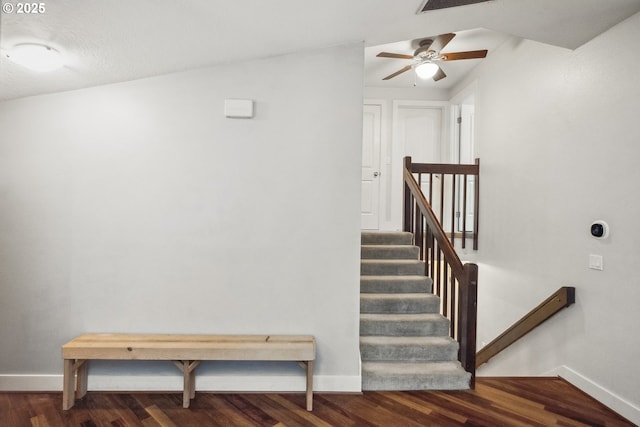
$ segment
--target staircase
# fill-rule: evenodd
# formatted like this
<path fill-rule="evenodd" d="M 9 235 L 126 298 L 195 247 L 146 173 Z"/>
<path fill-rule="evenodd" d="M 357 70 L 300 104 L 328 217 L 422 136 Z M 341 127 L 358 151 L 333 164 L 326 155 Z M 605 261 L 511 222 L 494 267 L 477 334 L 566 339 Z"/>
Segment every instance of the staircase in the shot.
<path fill-rule="evenodd" d="M 440 314 L 440 298 L 432 294 L 432 280 L 425 276 L 425 264 L 419 260 L 419 248 L 413 245 L 413 234 L 401 232 L 362 232 L 361 267 L 360 347 L 362 362 L 362 390 L 416 390 L 435 389 L 439 390 L 468 389 L 471 375 L 464 371 L 457 359 L 458 343 L 449 337 L 449 321 Z"/>

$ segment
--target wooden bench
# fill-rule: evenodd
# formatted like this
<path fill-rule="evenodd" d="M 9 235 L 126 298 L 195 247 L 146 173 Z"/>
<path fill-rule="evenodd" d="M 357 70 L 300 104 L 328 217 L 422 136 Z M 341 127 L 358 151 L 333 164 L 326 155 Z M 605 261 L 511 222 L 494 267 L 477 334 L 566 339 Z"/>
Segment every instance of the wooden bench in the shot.
<path fill-rule="evenodd" d="M 188 409 L 191 399 L 195 398 L 195 369 L 203 360 L 298 361 L 306 371 L 306 409 L 311 411 L 313 399 L 312 389 L 313 373 L 313 362 L 315 358 L 315 340 L 313 336 L 265 335 L 191 335 L 145 334 L 84 334 L 70 341 L 62 346 L 62 356 L 64 360 L 63 411 L 72 408 L 76 400 L 83 397 L 87 394 L 88 360 L 171 360 L 181 371 L 184 377 L 183 400 L 183 407 Z"/>

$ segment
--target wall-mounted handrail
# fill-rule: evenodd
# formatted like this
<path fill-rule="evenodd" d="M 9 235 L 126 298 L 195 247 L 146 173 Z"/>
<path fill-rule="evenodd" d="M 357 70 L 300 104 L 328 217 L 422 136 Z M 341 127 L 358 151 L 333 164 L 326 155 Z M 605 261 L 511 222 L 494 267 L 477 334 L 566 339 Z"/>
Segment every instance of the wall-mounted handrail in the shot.
<path fill-rule="evenodd" d="M 470 385 L 473 389 L 475 384 L 476 350 L 477 292 L 477 264 L 462 264 L 453 246 L 432 208 L 422 191 L 412 172 L 411 157 L 405 157 L 404 168 L 404 203 L 403 230 L 414 233 L 415 243 L 420 249 L 420 258 L 425 262 L 426 274 L 434 280 L 434 293 L 441 297 L 441 313 L 450 320 L 450 336 L 459 343 L 459 359 L 464 369 L 472 374 Z"/>
<path fill-rule="evenodd" d="M 552 295 L 524 316 L 478 352 L 476 358 L 476 367 L 479 367 L 490 359 L 557 313 L 563 309 L 575 303 L 575 287 L 562 287 Z"/>

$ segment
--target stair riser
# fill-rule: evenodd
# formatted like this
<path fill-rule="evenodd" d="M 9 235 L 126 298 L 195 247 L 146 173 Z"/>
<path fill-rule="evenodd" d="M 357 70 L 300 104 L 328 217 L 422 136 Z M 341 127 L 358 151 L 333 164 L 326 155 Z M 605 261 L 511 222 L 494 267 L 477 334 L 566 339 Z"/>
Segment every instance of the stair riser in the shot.
<path fill-rule="evenodd" d="M 394 299 L 368 299 L 361 295 L 360 310 L 361 313 L 400 314 L 425 313 L 439 313 L 439 300 L 435 298 Z"/>
<path fill-rule="evenodd" d="M 415 362 L 450 361 L 457 361 L 457 344 L 453 342 L 448 344 L 431 345 L 427 346 L 411 345 L 388 345 L 360 344 L 361 356 L 363 361 L 392 361 Z"/>
<path fill-rule="evenodd" d="M 411 262 L 391 262 L 361 261 L 361 275 L 375 275 L 379 276 L 386 275 L 391 275 L 395 276 L 400 275 L 424 275 L 425 271 L 425 267 L 424 263 L 419 261 Z"/>
<path fill-rule="evenodd" d="M 366 245 L 380 245 L 384 244 L 395 245 L 409 245 L 413 244 L 413 236 L 411 233 L 399 232 L 374 232 L 370 233 L 364 232 L 361 235 L 361 244 Z"/>
<path fill-rule="evenodd" d="M 409 322 L 394 322 L 376 321 L 360 320 L 360 336 L 425 336 L 447 336 L 449 332 L 449 326 L 448 322 L 444 320 L 440 321 L 433 321 L 421 322 L 417 321 Z"/>
<path fill-rule="evenodd" d="M 385 377 L 374 376 L 363 372 L 363 376 L 362 387 L 363 391 L 386 390 L 463 390 L 469 388 L 469 375 L 459 375 L 455 376 L 449 375 L 434 375 L 432 376 L 420 375 Z"/>
<path fill-rule="evenodd" d="M 399 280 L 361 279 L 360 290 L 361 293 L 432 293 L 432 281 L 428 278 L 424 277 L 422 278 L 409 279 L 402 281 Z"/>
<path fill-rule="evenodd" d="M 361 249 L 361 259 L 408 259 L 417 260 L 419 257 L 419 249 L 418 247 L 406 245 L 407 246 L 363 246 Z"/>

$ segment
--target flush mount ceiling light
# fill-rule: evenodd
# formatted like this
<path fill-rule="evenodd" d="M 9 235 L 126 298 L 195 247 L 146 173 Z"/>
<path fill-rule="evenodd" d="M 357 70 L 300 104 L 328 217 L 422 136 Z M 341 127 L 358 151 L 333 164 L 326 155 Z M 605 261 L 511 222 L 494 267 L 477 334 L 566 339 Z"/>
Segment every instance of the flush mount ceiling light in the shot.
<path fill-rule="evenodd" d="M 32 70 L 42 72 L 47 72 L 56 70 L 64 66 L 62 55 L 56 50 L 46 45 L 30 43 L 15 45 L 8 53 L 7 57 L 14 62 Z"/>
<path fill-rule="evenodd" d="M 424 61 L 415 67 L 415 72 L 418 77 L 422 79 L 428 79 L 433 77 L 437 73 L 439 69 L 438 65 L 432 62 L 428 61 Z"/>

